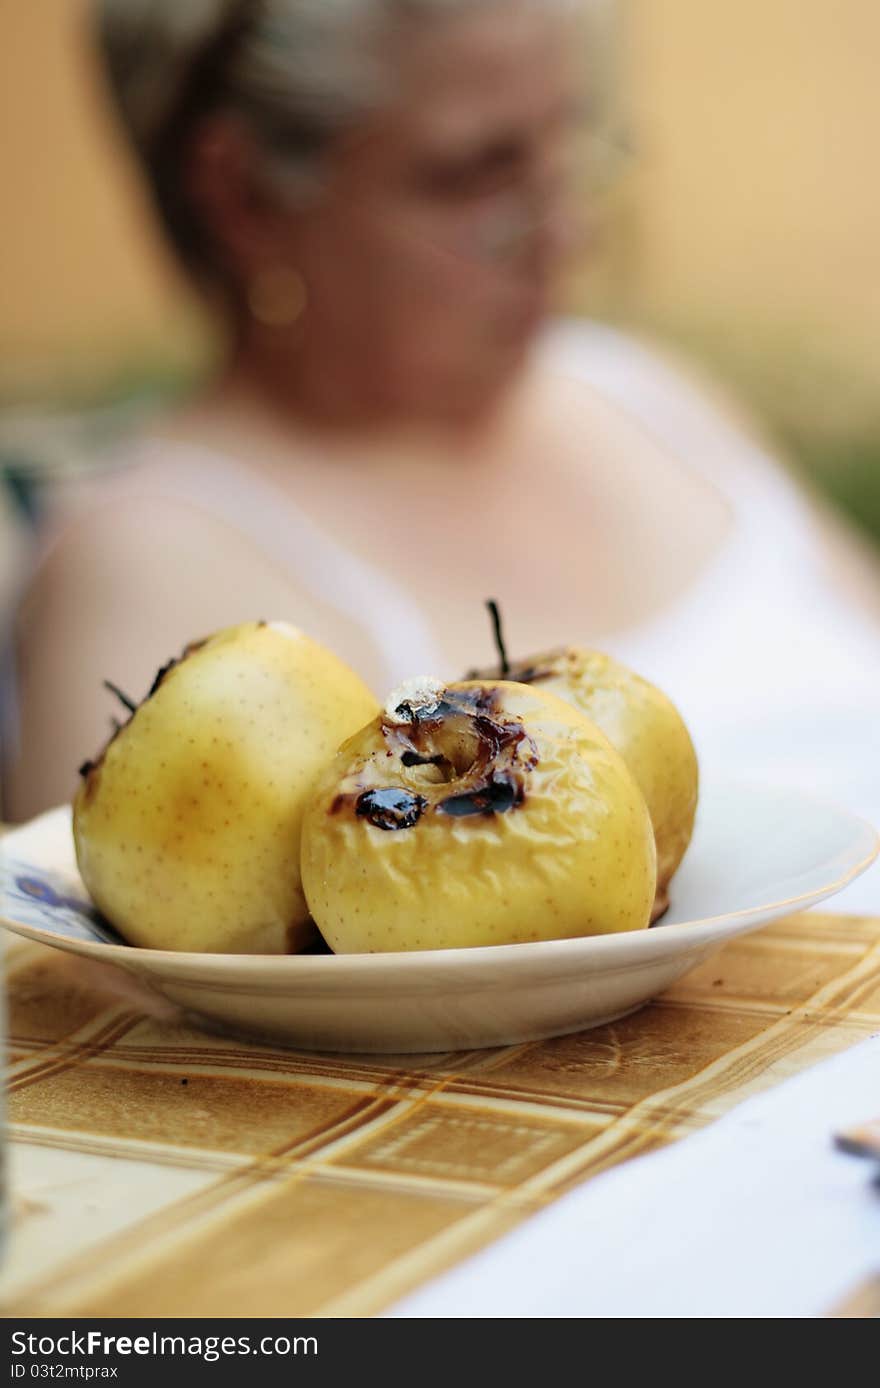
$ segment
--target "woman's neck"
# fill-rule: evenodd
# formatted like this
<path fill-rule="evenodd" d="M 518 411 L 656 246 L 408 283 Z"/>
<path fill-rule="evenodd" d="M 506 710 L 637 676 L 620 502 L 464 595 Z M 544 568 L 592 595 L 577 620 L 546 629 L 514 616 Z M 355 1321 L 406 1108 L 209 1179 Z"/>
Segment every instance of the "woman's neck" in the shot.
<path fill-rule="evenodd" d="M 332 396 L 328 393 L 321 404 L 301 405 L 298 391 L 283 390 L 275 379 L 255 370 L 247 356 L 236 357 L 214 383 L 169 420 L 162 432 L 235 449 L 237 443 L 261 446 L 270 454 L 289 454 L 293 449 L 318 451 L 330 461 L 335 456 L 349 457 L 354 451 L 365 458 L 403 449 L 414 456 L 437 453 L 476 463 L 482 455 L 495 451 L 520 412 L 524 381 L 516 382 L 483 409 L 455 416 L 429 419 L 351 407 L 338 411 L 331 409 Z"/>

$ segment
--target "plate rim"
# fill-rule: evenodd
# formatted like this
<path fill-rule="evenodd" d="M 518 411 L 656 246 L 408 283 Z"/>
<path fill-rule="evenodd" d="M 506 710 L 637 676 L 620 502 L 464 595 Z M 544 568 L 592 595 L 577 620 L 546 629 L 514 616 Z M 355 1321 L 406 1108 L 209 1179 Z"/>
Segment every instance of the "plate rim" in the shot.
<path fill-rule="evenodd" d="M 847 887 L 880 856 L 880 831 L 863 816 L 802 788 L 730 778 L 718 779 L 712 781 L 712 790 L 733 786 L 740 790 L 794 795 L 846 820 L 864 836 L 865 849 L 861 857 L 841 876 L 819 888 L 749 907 L 645 929 L 505 944 L 406 951 L 331 953 L 321 955 L 176 951 L 88 940 L 44 930 L 12 919 L 0 910 L 0 925 L 17 936 L 142 973 L 186 978 L 191 970 L 213 974 L 217 983 L 232 969 L 260 981 L 260 987 L 276 993 L 293 984 L 347 974 L 349 983 L 388 971 L 439 974 L 459 971 L 466 959 L 472 972 L 476 964 L 513 969 L 516 959 L 525 967 L 594 963 L 598 972 L 647 966 L 659 955 L 687 954 L 762 925 L 764 921 L 816 905 Z M 5 866 L 17 835 L 71 808 L 62 804 L 8 830 L 0 841 L 0 852 Z M 279 976 L 277 986 L 260 976 L 269 968 Z"/>

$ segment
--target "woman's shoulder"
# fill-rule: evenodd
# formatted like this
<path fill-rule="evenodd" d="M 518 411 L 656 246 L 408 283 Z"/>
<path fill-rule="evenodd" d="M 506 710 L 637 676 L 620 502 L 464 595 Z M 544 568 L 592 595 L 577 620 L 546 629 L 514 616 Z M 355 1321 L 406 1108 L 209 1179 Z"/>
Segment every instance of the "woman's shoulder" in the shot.
<path fill-rule="evenodd" d="M 764 440 L 757 422 L 720 384 L 668 346 L 600 322 L 566 317 L 551 323 L 540 344 L 539 360 L 550 370 L 589 386 L 595 393 L 651 435 L 667 454 L 703 478 L 734 505 L 756 499 L 789 511 L 792 524 L 804 513 L 795 487 Z"/>
<path fill-rule="evenodd" d="M 817 593 L 839 610 L 841 621 L 849 627 L 868 616 L 872 626 L 863 628 L 870 639 L 877 640 L 876 620 L 880 614 L 880 561 L 874 549 L 812 489 L 800 483 L 766 441 L 760 426 L 725 388 L 667 348 L 605 324 L 579 319 L 561 319 L 550 326 L 541 345 L 541 360 L 552 369 L 584 383 L 654 436 L 666 454 L 706 481 L 728 502 L 736 521 L 726 574 L 736 570 L 739 598 L 751 591 L 757 606 L 766 600 L 766 574 L 772 571 L 776 604 L 787 601 L 789 609 L 814 601 Z"/>
<path fill-rule="evenodd" d="M 95 488 L 92 504 L 55 525 L 39 548 L 18 607 L 18 632 L 75 631 L 91 625 L 119 633 L 130 628 L 164 631 L 188 639 L 207 622 L 214 623 L 231 602 L 238 607 L 237 594 L 229 576 L 247 565 L 252 586 L 263 591 L 267 586 L 258 554 L 220 521 L 167 495 L 132 493 L 124 497 L 114 489 Z"/>
<path fill-rule="evenodd" d="M 96 478 L 55 515 L 19 613 L 31 631 L 52 623 L 60 607 L 79 623 L 86 612 L 99 620 L 167 634 L 165 643 L 257 616 L 285 616 L 308 631 L 332 633 L 332 644 L 356 667 L 384 685 L 395 645 L 405 637 L 424 668 L 431 668 L 431 647 L 422 618 L 404 589 L 352 555 L 298 506 L 295 488 L 282 487 L 260 469 L 207 445 L 159 438 L 132 442 L 112 470 Z"/>
<path fill-rule="evenodd" d="M 122 447 L 110 463 L 64 485 L 49 500 L 47 517 L 18 609 L 18 627 L 38 629 L 48 624 L 55 630 L 61 615 L 77 626 L 91 617 L 110 626 L 129 624 L 191 638 L 193 631 L 252 615 L 268 603 L 282 611 L 290 599 L 291 576 L 262 545 L 259 522 L 248 523 L 243 494 L 254 504 L 246 481 L 220 459 L 196 449 L 137 441 Z"/>
<path fill-rule="evenodd" d="M 581 317 L 569 316 L 554 319 L 546 326 L 539 343 L 539 357 L 551 367 L 595 384 L 597 389 L 614 397 L 632 390 L 659 398 L 664 397 L 695 408 L 709 409 L 741 428 L 748 429 L 749 423 L 744 412 L 714 377 L 667 342 L 605 322 Z"/>
<path fill-rule="evenodd" d="M 145 503 L 164 512 L 199 510 L 210 517 L 223 513 L 225 493 L 246 470 L 212 448 L 147 433 L 121 439 L 89 461 L 88 465 L 50 489 L 47 499 L 48 533 L 53 534 L 76 526 L 82 519 L 115 518 Z"/>
<path fill-rule="evenodd" d="M 140 437 L 124 442 L 85 473 L 65 481 L 49 493 L 33 577 L 70 573 L 83 583 L 93 571 L 109 568 L 139 583 L 145 570 L 153 570 L 161 563 L 164 572 L 180 571 L 197 587 L 199 571 L 218 562 L 223 554 L 257 565 L 266 558 L 263 536 L 277 513 L 277 497 L 264 495 L 258 480 L 244 465 L 204 447 L 156 437 Z"/>

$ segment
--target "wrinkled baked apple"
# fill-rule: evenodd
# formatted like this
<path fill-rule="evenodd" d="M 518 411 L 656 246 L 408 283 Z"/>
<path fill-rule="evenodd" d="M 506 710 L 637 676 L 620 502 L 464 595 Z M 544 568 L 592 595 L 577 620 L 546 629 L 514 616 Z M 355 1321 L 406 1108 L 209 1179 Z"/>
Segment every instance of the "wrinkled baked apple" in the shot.
<path fill-rule="evenodd" d="M 476 677 L 505 679 L 524 683 L 561 697 L 596 723 L 623 757 L 644 795 L 654 828 L 657 857 L 657 897 L 653 913 L 654 920 L 668 907 L 670 881 L 680 864 L 692 836 L 698 797 L 698 761 L 688 729 L 674 704 L 663 691 L 605 653 L 571 646 L 526 659 L 507 660 L 496 605 L 490 602 L 500 657 L 499 666 L 473 673 Z"/>
<path fill-rule="evenodd" d="M 582 713 L 553 694 L 510 682 L 465 682 L 448 685 L 421 679 L 398 688 L 378 717 L 349 740 L 319 776 L 304 819 L 301 874 L 309 908 L 328 945 L 336 952 L 371 952 L 504 944 L 639 929 L 648 926 L 655 888 L 655 846 L 648 810 L 632 775 L 603 733 Z"/>

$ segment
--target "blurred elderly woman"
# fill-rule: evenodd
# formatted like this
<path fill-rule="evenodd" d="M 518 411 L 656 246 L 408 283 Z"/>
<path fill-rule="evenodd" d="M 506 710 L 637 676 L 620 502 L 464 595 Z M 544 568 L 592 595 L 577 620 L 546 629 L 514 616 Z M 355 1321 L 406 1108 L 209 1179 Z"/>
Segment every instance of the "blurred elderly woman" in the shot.
<path fill-rule="evenodd" d="M 559 271 L 576 233 L 570 172 L 584 118 L 583 85 L 595 85 L 596 52 L 579 28 L 582 6 L 563 0 L 153 0 L 103 0 L 99 30 L 111 86 L 173 245 L 228 326 L 229 358 L 210 389 L 120 452 L 102 481 L 58 503 L 54 527 L 20 615 L 16 656 L 17 714 L 6 771 L 7 813 L 24 815 L 70 796 L 77 764 L 103 740 L 109 711 L 100 683 L 107 676 L 140 695 L 160 662 L 195 636 L 250 616 L 286 616 L 332 646 L 380 691 L 420 670 L 455 675 L 488 656 L 483 598 L 493 594 L 506 608 L 511 643 L 521 655 L 570 642 L 605 645 L 664 683 L 681 703 L 706 754 L 806 778 L 802 741 L 781 738 L 806 671 L 830 736 L 878 674 L 876 631 L 830 594 L 804 505 L 769 460 L 683 380 L 634 343 L 606 330 L 567 322 L 544 327 Z M 862 791 L 842 786 L 839 757 L 829 780 L 850 801 Z"/>

